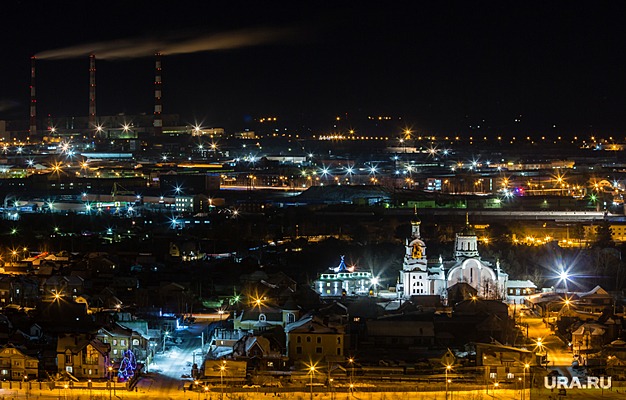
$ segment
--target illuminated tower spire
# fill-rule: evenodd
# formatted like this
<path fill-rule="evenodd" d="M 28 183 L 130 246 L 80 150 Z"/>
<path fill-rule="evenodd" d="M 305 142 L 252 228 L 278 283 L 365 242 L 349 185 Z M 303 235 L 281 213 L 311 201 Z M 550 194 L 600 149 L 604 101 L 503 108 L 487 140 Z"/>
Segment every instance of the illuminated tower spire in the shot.
<path fill-rule="evenodd" d="M 161 74 L 161 54 L 156 52 L 155 57 L 155 81 L 154 83 L 155 87 L 154 118 L 153 124 L 154 128 L 154 134 L 158 135 L 162 134 L 162 106 L 161 93 L 162 89 Z"/>
<path fill-rule="evenodd" d="M 35 63 L 36 59 L 33 55 L 31 58 L 31 71 L 30 94 L 30 118 L 29 131 L 31 135 L 37 134 L 36 111 L 36 101 L 35 78 L 36 75 L 35 70 Z"/>
<path fill-rule="evenodd" d="M 417 214 L 417 205 L 415 205 L 414 208 L 414 213 L 413 217 L 411 221 L 411 237 L 414 238 L 420 238 L 420 227 L 421 221 Z"/>
<path fill-rule="evenodd" d="M 95 129 L 97 123 L 96 118 L 96 76 L 95 55 L 91 54 L 89 57 L 89 129 Z"/>

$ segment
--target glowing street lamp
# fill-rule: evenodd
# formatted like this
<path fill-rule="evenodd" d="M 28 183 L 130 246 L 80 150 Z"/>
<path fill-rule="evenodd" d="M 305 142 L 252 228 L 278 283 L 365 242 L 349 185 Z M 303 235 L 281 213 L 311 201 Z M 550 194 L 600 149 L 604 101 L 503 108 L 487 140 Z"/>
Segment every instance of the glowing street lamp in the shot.
<path fill-rule="evenodd" d="M 448 373 L 452 368 L 452 366 L 450 365 L 446 365 L 445 374 L 445 381 L 446 379 L 445 386 L 445 399 L 447 400 L 448 398 L 448 389 L 450 381 L 449 381 L 448 377 Z"/>
<path fill-rule="evenodd" d="M 112 399 L 112 379 L 113 373 L 112 375 L 113 367 L 111 366 L 108 367 L 109 377 L 109 391 L 110 397 L 109 395 L 110 400 Z"/>
<path fill-rule="evenodd" d="M 377 286 L 378 286 L 380 281 L 378 277 L 373 277 L 370 282 L 371 284 L 372 287 L 373 285 L 374 295 L 378 294 L 377 293 Z"/>
<path fill-rule="evenodd" d="M 562 282 L 564 286 L 567 295 L 568 289 L 568 282 L 571 278 L 573 276 L 569 273 L 568 269 L 566 269 L 562 266 L 561 266 L 557 276 L 559 282 Z"/>
<path fill-rule="evenodd" d="M 310 399 L 312 400 L 313 398 L 313 377 L 316 370 L 315 365 L 311 365 L 309 368 L 310 376 Z"/>
<path fill-rule="evenodd" d="M 353 388 L 354 374 L 354 364 L 355 360 L 353 357 L 349 357 L 351 358 L 348 358 L 348 363 L 350 364 L 351 368 L 351 374 L 350 383 L 351 389 Z"/>
<path fill-rule="evenodd" d="M 541 349 L 543 346 L 543 339 L 541 338 L 537 338 L 536 342 L 536 346 Z"/>
<path fill-rule="evenodd" d="M 525 363 L 524 365 L 523 374 L 523 385 L 522 396 L 522 400 L 525 400 L 525 390 L 526 374 L 526 370 L 530 368 L 530 364 L 529 363 Z"/>
<path fill-rule="evenodd" d="M 196 389 L 199 389 L 199 382 L 198 380 L 194 380 L 195 389 L 197 390 L 197 396 L 198 400 L 199 400 L 200 396 L 200 391 Z"/>
<path fill-rule="evenodd" d="M 220 367 L 221 388 L 221 393 L 220 400 L 224 399 L 223 398 L 224 389 L 223 376 L 224 372 L 226 368 L 225 363 L 225 361 L 223 361 L 223 363 Z"/>

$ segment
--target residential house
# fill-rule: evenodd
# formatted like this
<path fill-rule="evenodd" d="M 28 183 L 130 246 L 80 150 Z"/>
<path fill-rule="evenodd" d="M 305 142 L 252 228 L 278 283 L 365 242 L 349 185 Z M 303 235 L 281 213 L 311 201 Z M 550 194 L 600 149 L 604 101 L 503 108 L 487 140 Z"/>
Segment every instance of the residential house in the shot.
<path fill-rule="evenodd" d="M 297 289 L 297 283 L 291 278 L 282 272 L 272 274 L 268 274 L 263 271 L 255 271 L 253 273 L 241 276 L 242 288 L 242 292 L 250 296 L 263 297 L 271 302 L 279 304 L 284 302 L 293 296 Z"/>
<path fill-rule="evenodd" d="M 36 281 L 25 276 L 0 275 L 0 307 L 5 307 L 6 305 L 13 304 L 24 307 L 34 307 L 39 297 L 39 286 Z"/>
<path fill-rule="evenodd" d="M 233 312 L 233 319 L 234 329 L 251 330 L 261 331 L 270 329 L 277 326 L 284 327 L 288 324 L 296 321 L 299 316 L 299 312 L 298 308 L 293 301 L 287 301 L 283 307 L 276 306 L 268 304 L 265 300 L 259 300 L 243 310 L 241 313 Z"/>
<path fill-rule="evenodd" d="M 526 299 L 531 295 L 535 293 L 537 289 L 537 287 L 532 281 L 528 280 L 508 280 L 505 287 L 506 293 L 506 298 L 508 303 L 517 304 L 524 304 Z"/>
<path fill-rule="evenodd" d="M 367 321 L 367 343 L 381 355 L 388 355 L 393 354 L 393 358 L 415 357 L 416 352 L 420 351 L 433 347 L 435 343 L 435 333 L 433 317 L 433 313 L 423 313 L 417 312 L 400 315 L 389 315 Z"/>
<path fill-rule="evenodd" d="M 286 369 L 288 359 L 283 356 L 279 345 L 273 336 L 268 337 L 252 335 L 246 335 L 234 343 L 232 357 L 236 360 L 246 360 L 248 364 L 248 369 L 263 370 L 282 370 Z"/>
<path fill-rule="evenodd" d="M 591 291 L 577 295 L 578 299 L 573 302 L 579 310 L 588 313 L 602 313 L 606 308 L 610 308 L 613 304 L 614 300 L 612 296 L 605 290 L 599 286 L 595 286 Z"/>
<path fill-rule="evenodd" d="M 96 334 L 96 338 L 105 344 L 109 345 L 110 349 L 109 356 L 111 363 L 120 363 L 124 357 L 124 352 L 129 349 L 134 353 L 136 360 L 143 362 L 146 360 L 148 353 L 148 339 L 139 333 L 131 329 L 124 327 L 118 323 L 113 323 L 111 326 L 100 328 Z"/>
<path fill-rule="evenodd" d="M 478 294 L 478 290 L 466 282 L 458 282 L 448 288 L 447 291 L 448 304 L 453 305 L 465 300 L 476 298 Z"/>
<path fill-rule="evenodd" d="M 43 284 L 43 291 L 45 294 L 60 295 L 67 297 L 75 298 L 84 293 L 85 285 L 84 279 L 82 277 L 74 275 L 64 276 L 53 275 L 46 280 Z"/>
<path fill-rule="evenodd" d="M 605 325 L 595 322 L 585 322 L 572 332 L 572 347 L 575 354 L 584 354 L 595 353 L 601 351 L 603 346 L 609 342 L 608 331 Z"/>
<path fill-rule="evenodd" d="M 314 361 L 335 362 L 339 360 L 345 360 L 345 335 L 343 326 L 330 326 L 317 317 L 310 315 L 300 320 L 288 325 L 285 330 L 287 337 L 287 354 L 290 359 L 294 361 Z"/>
<path fill-rule="evenodd" d="M 57 363 L 59 372 L 65 372 L 79 379 L 96 379 L 109 377 L 108 367 L 110 366 L 109 357 L 110 345 L 105 343 L 89 334 L 64 334 L 59 336 L 57 343 Z"/>
<path fill-rule="evenodd" d="M 0 349 L 0 379 L 7 380 L 20 380 L 38 378 L 38 370 L 39 362 L 37 358 L 28 356 L 21 351 L 11 345 L 6 345 Z"/>
<path fill-rule="evenodd" d="M 478 342 L 489 343 L 495 340 L 501 343 L 511 343 L 516 333 L 513 322 L 508 313 L 508 307 L 505 303 L 495 300 L 479 300 L 465 300 L 455 306 L 454 312 L 450 315 L 435 315 L 435 338 L 439 345 L 446 346 L 462 346 L 469 342 Z"/>
<path fill-rule="evenodd" d="M 606 361 L 607 359 L 606 370 L 607 375 L 612 376 L 616 380 L 626 380 L 626 341 L 619 339 L 613 341 L 604 347 L 603 351 Z"/>
<path fill-rule="evenodd" d="M 530 350 L 496 344 L 480 343 L 476 343 L 476 363 L 477 367 L 483 367 L 485 374 L 484 378 L 486 382 L 515 382 L 522 378 L 524 374 L 530 374 L 530 367 L 540 365 L 541 359 Z"/>

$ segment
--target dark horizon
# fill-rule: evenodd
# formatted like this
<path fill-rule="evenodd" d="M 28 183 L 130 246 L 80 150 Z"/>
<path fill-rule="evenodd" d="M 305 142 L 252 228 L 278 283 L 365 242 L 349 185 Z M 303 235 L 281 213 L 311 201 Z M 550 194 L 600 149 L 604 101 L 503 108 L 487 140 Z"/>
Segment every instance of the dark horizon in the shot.
<path fill-rule="evenodd" d="M 445 135 L 461 134 L 492 135 L 541 134 L 551 136 L 597 135 L 621 137 L 625 133 L 626 81 L 622 75 L 624 37 L 622 33 L 624 6 L 612 2 L 552 4 L 529 3 L 514 5 L 491 2 L 454 2 L 443 5 L 402 2 L 355 6 L 344 2 L 322 5 L 240 2 L 228 5 L 189 1 L 170 6 L 165 2 L 110 2 L 88 6 L 75 2 L 10 2 L 7 6 L 7 24 L 0 29 L 9 40 L 3 44 L 6 63 L 0 64 L 0 119 L 28 119 L 30 56 L 83 47 L 89 50 L 106 43 L 104 53 L 137 46 L 137 57 L 110 59 L 97 58 L 97 113 L 103 115 L 152 113 L 153 104 L 154 61 L 145 46 L 169 46 L 173 53 L 185 45 L 187 53 L 163 55 L 163 113 L 180 114 L 183 121 L 235 130 L 244 129 L 260 117 L 278 117 L 280 128 L 330 130 L 336 116 L 349 114 L 358 121 L 367 116 L 389 116 L 398 120 L 397 129 L 411 128 L 424 134 Z M 68 116 L 88 115 L 88 56 L 74 55 L 68 59 L 37 59 L 37 115 Z M 204 37 L 212 43 L 199 43 Z"/>

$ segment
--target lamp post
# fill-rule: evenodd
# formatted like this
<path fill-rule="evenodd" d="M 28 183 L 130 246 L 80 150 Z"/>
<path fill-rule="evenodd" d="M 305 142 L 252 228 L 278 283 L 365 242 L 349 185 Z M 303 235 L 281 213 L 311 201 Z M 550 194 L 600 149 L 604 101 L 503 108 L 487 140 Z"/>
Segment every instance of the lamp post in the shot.
<path fill-rule="evenodd" d="M 110 393 L 109 399 L 111 400 L 112 398 L 112 375 L 113 367 L 111 366 L 108 367 L 109 375 L 109 395 Z"/>
<path fill-rule="evenodd" d="M 448 372 L 451 370 L 452 366 L 450 365 L 446 365 L 445 374 L 445 381 L 446 379 L 445 386 L 445 399 L 447 400 L 448 398 L 448 386 L 449 388 Z"/>
<path fill-rule="evenodd" d="M 312 400 L 313 398 L 313 378 L 315 371 L 315 366 L 311 365 L 309 369 L 310 371 L 310 399 Z"/>
<path fill-rule="evenodd" d="M 167 331 L 164 332 L 163 341 L 163 353 L 165 353 L 166 343 L 166 339 L 168 336 L 169 332 Z"/>
<path fill-rule="evenodd" d="M 523 375 L 523 387 L 522 396 L 522 400 L 525 400 L 526 395 L 525 397 L 526 392 L 525 392 L 526 374 L 526 370 L 530 368 L 530 364 L 529 363 L 525 363 L 527 364 L 524 364 Z"/>
<path fill-rule="evenodd" d="M 90 378 L 88 381 L 89 395 L 89 399 L 91 400 L 92 398 L 92 381 Z"/>
<path fill-rule="evenodd" d="M 224 386 L 223 379 L 223 375 L 225 370 L 225 366 L 223 363 L 220 367 L 221 388 L 220 400 L 223 400 Z"/>
<path fill-rule="evenodd" d="M 496 394 L 497 392 L 496 391 L 499 386 L 499 382 L 494 382 L 494 399 L 496 398 Z"/>
<path fill-rule="evenodd" d="M 206 400 L 208 391 L 209 391 L 209 387 L 208 386 L 204 386 L 204 391 L 205 395 L 204 396 L 205 400 Z"/>
<path fill-rule="evenodd" d="M 353 387 L 354 379 L 354 361 L 355 361 L 353 357 L 350 357 L 348 360 L 349 363 L 351 367 L 351 374 L 350 381 L 351 387 Z"/>

